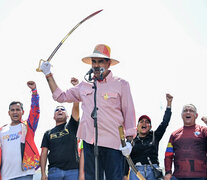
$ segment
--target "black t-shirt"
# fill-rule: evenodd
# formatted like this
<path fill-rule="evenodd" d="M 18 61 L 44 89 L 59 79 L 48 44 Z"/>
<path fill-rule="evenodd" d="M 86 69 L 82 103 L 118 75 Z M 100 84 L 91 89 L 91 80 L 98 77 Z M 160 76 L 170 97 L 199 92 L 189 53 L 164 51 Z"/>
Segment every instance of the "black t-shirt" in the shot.
<path fill-rule="evenodd" d="M 52 129 L 45 132 L 44 136 L 42 141 L 41 148 L 44 147 L 48 148 L 49 151 L 48 156 L 49 166 L 48 164 L 48 169 L 55 167 L 59 168 L 63 170 L 78 169 L 79 167 L 79 158 L 78 153 L 77 140 L 76 135 L 79 123 L 73 119 L 72 115 L 70 120 L 67 124 L 65 123 L 57 126 Z"/>

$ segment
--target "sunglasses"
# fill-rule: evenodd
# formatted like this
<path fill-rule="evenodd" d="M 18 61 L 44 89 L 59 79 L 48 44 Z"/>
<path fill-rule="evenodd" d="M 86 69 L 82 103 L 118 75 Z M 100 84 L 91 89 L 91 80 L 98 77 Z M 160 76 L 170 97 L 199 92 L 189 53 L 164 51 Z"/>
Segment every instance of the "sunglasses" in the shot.
<path fill-rule="evenodd" d="M 67 111 L 63 108 L 59 108 L 55 109 L 55 112 L 58 112 L 59 110 L 63 111 Z"/>

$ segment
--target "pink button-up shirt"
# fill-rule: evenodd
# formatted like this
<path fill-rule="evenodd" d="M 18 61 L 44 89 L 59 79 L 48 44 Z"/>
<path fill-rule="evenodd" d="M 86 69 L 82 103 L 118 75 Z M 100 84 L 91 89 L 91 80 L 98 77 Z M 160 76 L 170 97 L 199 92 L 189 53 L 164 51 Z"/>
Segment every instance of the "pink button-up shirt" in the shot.
<path fill-rule="evenodd" d="M 97 109 L 98 138 L 98 146 L 108 147 L 115 149 L 119 149 L 121 143 L 118 128 L 121 125 L 123 125 L 125 129 L 125 135 L 136 137 L 136 126 L 135 111 L 133 102 L 130 90 L 129 83 L 122 79 L 113 76 L 111 71 L 106 78 L 102 82 L 97 81 L 97 94 L 96 98 L 98 111 Z M 53 94 L 53 99 L 61 103 L 64 102 L 82 102 L 82 108 L 83 114 L 79 126 L 77 134 L 78 138 L 82 139 L 88 143 L 93 144 L 95 140 L 95 134 L 94 121 L 91 117 L 91 113 L 94 107 L 94 94 L 93 83 L 81 82 L 80 84 L 64 92 L 61 89 L 57 88 Z"/>

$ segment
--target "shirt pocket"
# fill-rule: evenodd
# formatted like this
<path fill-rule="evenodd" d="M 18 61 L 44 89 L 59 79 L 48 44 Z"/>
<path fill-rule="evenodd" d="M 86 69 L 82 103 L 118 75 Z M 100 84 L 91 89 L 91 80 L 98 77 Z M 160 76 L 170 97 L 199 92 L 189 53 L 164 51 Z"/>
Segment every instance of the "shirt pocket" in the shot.
<path fill-rule="evenodd" d="M 82 102 L 85 103 L 83 102 L 87 102 L 90 103 L 88 102 L 92 103 L 92 102 L 94 95 L 93 97 L 94 92 L 93 94 L 94 90 L 92 89 L 86 89 L 82 91 L 81 94 Z"/>
<path fill-rule="evenodd" d="M 83 90 L 81 93 L 82 95 L 87 96 L 92 94 L 94 90 L 92 89 L 86 89 L 88 90 Z"/>
<path fill-rule="evenodd" d="M 108 104 L 117 105 L 119 105 L 120 104 L 119 99 L 118 93 L 112 92 L 105 92 L 107 93 L 102 93 L 102 98 L 104 101 L 105 102 Z"/>

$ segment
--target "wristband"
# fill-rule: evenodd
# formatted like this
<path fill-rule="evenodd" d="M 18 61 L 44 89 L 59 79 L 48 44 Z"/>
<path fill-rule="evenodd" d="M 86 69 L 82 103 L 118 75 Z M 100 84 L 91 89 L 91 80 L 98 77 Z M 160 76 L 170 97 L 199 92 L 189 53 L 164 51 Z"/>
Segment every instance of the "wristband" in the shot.
<path fill-rule="evenodd" d="M 37 89 L 35 88 L 36 89 L 32 89 L 32 93 L 37 93 Z"/>
<path fill-rule="evenodd" d="M 47 79 L 52 76 L 54 75 L 51 73 L 47 74 L 46 77 Z"/>

